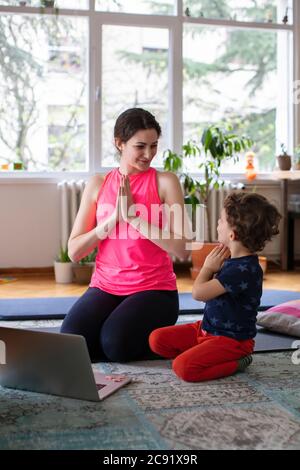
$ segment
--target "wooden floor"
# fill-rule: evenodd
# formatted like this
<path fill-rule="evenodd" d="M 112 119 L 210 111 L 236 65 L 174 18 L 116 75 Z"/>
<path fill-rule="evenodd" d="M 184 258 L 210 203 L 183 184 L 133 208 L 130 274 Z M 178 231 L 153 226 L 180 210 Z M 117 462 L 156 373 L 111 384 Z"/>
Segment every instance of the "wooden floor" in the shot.
<path fill-rule="evenodd" d="M 16 280 L 10 283 L 0 284 L 0 298 L 13 298 L 36 297 L 49 297 L 72 296 L 80 296 L 88 287 L 75 284 L 70 284 L 66 285 L 60 284 L 56 284 L 53 276 L 49 274 L 37 274 L 33 275 L 15 274 Z M 292 272 L 282 272 L 278 270 L 273 270 L 268 272 L 264 281 L 264 289 L 273 289 L 297 291 L 300 292 L 300 270 Z M 188 268 L 181 268 L 176 270 L 179 292 L 190 292 L 192 289 L 193 282 L 190 278 Z M 1 278 L 6 276 L 0 275 Z"/>

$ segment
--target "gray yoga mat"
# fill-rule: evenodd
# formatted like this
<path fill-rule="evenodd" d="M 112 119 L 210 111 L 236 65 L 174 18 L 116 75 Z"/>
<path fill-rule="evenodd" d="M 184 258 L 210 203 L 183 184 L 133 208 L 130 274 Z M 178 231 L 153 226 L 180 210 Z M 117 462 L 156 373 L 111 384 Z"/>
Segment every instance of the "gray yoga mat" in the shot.
<path fill-rule="evenodd" d="M 274 351 L 281 351 L 297 349 L 297 346 L 293 344 L 295 341 L 300 340 L 300 338 L 293 337 L 280 334 L 272 332 L 261 327 L 258 327 L 258 332 L 255 338 L 255 348 L 254 352 L 257 353 L 267 352 Z M 41 327 L 37 328 L 31 328 L 40 331 L 44 331 L 54 333 L 59 333 L 60 327 Z M 180 321 L 181 325 L 182 324 L 187 322 Z"/>

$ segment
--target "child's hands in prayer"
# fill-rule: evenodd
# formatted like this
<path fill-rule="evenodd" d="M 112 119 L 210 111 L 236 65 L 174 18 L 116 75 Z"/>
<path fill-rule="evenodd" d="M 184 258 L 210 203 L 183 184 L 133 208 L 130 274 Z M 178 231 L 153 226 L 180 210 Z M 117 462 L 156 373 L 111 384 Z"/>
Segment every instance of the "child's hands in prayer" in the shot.
<path fill-rule="evenodd" d="M 230 257 L 230 250 L 225 245 L 221 244 L 220 245 L 213 249 L 206 258 L 203 267 L 204 268 L 208 269 L 214 273 L 215 273 L 219 272 L 223 265 L 225 260 Z"/>

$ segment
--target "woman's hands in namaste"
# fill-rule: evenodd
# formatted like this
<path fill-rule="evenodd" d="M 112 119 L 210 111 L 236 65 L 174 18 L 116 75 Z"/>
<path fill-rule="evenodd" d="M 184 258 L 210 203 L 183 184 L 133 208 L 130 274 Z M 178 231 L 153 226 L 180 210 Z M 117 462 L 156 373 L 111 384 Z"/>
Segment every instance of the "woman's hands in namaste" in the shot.
<path fill-rule="evenodd" d="M 129 179 L 128 175 L 122 175 L 118 194 L 117 203 L 117 213 L 118 221 L 122 220 L 128 223 L 130 219 L 135 218 L 136 214 L 135 213 L 135 207 L 133 197 L 131 191 Z"/>

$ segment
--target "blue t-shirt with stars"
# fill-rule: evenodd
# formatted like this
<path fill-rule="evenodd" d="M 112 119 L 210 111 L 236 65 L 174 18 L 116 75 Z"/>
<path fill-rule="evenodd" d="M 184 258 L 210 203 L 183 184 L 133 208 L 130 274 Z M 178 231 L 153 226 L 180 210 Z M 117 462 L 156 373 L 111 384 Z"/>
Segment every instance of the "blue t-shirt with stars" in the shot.
<path fill-rule="evenodd" d="M 255 337 L 256 333 L 256 322 L 257 310 L 259 306 L 262 293 L 263 272 L 259 264 L 257 255 L 251 255 L 225 260 L 223 267 L 215 276 L 222 285 L 226 289 L 225 293 L 207 302 L 205 306 L 202 325 L 202 329 L 213 335 L 230 337 L 239 340 L 245 340 Z"/>

